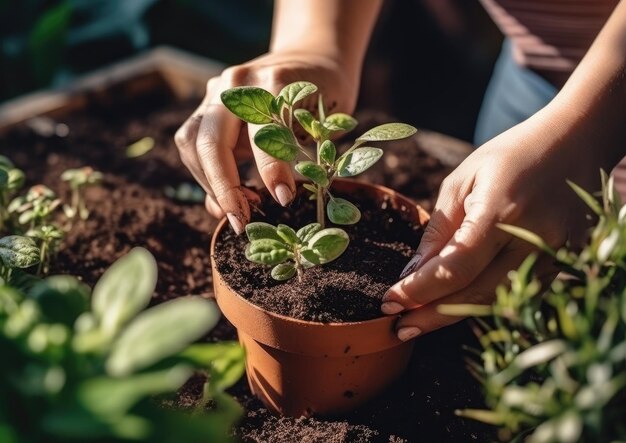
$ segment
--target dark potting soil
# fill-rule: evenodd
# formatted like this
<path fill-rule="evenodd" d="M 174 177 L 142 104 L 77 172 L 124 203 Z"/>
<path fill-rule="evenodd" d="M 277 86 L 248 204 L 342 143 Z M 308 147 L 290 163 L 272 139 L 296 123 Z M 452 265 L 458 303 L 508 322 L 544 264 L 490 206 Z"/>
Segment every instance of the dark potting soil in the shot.
<path fill-rule="evenodd" d="M 304 272 L 301 281 L 296 277 L 281 283 L 271 278 L 270 267 L 249 262 L 244 255 L 247 239 L 245 235 L 237 236 L 230 227 L 223 231 L 216 246 L 215 257 L 218 269 L 229 286 L 253 303 L 273 312 L 304 320 L 323 322 L 339 322 L 368 320 L 381 316 L 380 307 L 382 297 L 387 289 L 398 280 L 399 274 L 410 259 L 421 238 L 422 228 L 403 219 L 403 214 L 391 208 L 387 201 L 377 204 L 358 195 L 343 195 L 335 191 L 338 197 L 348 198 L 359 207 L 362 213 L 361 221 L 357 225 L 344 227 L 350 237 L 349 246 L 342 256 L 327 265 L 310 268 Z M 283 208 L 273 202 L 268 202 L 261 208 L 264 214 L 256 217 L 272 224 L 284 223 L 296 229 L 315 221 L 315 204 L 303 193 L 289 208 Z"/>
<path fill-rule="evenodd" d="M 159 282 L 154 295 L 154 303 L 189 294 L 211 295 L 212 291 L 209 251 L 210 236 L 217 222 L 207 216 L 202 204 L 186 204 L 174 201 L 165 196 L 162 188 L 193 181 L 182 165 L 173 142 L 173 133 L 197 105 L 198 100 L 178 104 L 167 92 L 156 92 L 126 101 L 126 90 L 122 87 L 89 98 L 90 108 L 56 119 L 70 128 L 67 137 L 39 135 L 24 124 L 0 136 L 0 153 L 13 159 L 27 174 L 28 184 L 44 183 L 64 197 L 70 190 L 59 178 L 64 169 L 90 166 L 105 173 L 102 186 L 87 190 L 86 201 L 92 212 L 89 220 L 77 224 L 67 237 L 50 272 L 74 274 L 92 286 L 108 266 L 135 246 L 144 246 L 156 256 L 159 270 Z M 347 416 L 331 418 L 291 418 L 274 416 L 252 396 L 244 378 L 230 391 L 245 408 L 244 416 L 235 430 L 237 437 L 245 442 L 289 443 L 294 442 L 464 442 L 493 440 L 493 433 L 485 425 L 455 417 L 454 409 L 469 407 L 482 407 L 480 389 L 465 369 L 463 345 L 478 346 L 465 322 L 417 339 L 410 368 L 403 379 L 381 397 Z M 413 142 L 407 141 L 387 145 L 384 159 L 362 178 L 391 187 L 429 207 L 440 182 L 449 171 L 436 160 L 417 150 Z M 176 406 L 191 407 L 199 401 L 205 376 L 197 373 L 177 394 Z M 126 146 L 146 136 L 154 138 L 156 147 L 142 157 L 130 160 L 124 156 Z M 211 341 L 236 339 L 235 330 L 224 318 L 204 340 Z M 409 250 L 391 246 L 395 258 L 392 280 L 404 265 Z M 360 113 L 369 126 L 385 122 L 371 113 Z M 373 232 L 372 239 L 384 238 L 378 232 Z"/>

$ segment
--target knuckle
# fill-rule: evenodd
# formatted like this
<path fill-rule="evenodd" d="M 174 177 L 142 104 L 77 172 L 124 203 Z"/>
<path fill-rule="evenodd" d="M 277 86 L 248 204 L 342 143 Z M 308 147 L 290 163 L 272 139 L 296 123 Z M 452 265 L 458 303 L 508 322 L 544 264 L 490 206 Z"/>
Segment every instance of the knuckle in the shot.
<path fill-rule="evenodd" d="M 176 132 L 174 136 L 174 140 L 177 147 L 181 151 L 190 149 L 192 141 L 192 136 L 190 127 L 189 123 L 184 123 Z"/>
<path fill-rule="evenodd" d="M 422 244 L 440 244 L 447 241 L 447 232 L 435 218 L 435 220 L 431 220 L 427 225 L 422 238 L 420 242 Z"/>
<path fill-rule="evenodd" d="M 208 95 L 213 89 L 215 89 L 218 85 L 220 80 L 219 77 L 211 77 L 207 82 L 206 87 L 206 91 Z"/>
<path fill-rule="evenodd" d="M 435 275 L 439 280 L 443 281 L 456 288 L 464 287 L 472 281 L 474 277 L 474 268 L 470 263 L 463 260 L 452 260 L 447 263 L 442 265 L 436 270 Z"/>
<path fill-rule="evenodd" d="M 239 85 L 247 83 L 248 78 L 250 73 L 250 68 L 244 65 L 236 65 L 227 68 L 223 71 L 221 76 L 223 80 L 232 85 Z"/>

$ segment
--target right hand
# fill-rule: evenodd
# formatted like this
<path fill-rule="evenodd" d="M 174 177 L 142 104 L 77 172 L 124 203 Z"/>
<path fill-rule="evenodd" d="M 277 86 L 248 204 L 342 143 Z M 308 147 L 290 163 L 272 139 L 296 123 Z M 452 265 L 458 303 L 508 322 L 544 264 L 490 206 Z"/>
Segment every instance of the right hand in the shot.
<path fill-rule="evenodd" d="M 256 86 L 264 88 L 275 95 L 286 85 L 295 81 L 310 81 L 317 85 L 330 111 L 351 113 L 355 107 L 358 90 L 358 78 L 350 78 L 339 60 L 315 52 L 299 51 L 269 53 L 244 64 L 227 68 L 220 76 L 211 78 L 208 82 L 206 95 L 200 105 L 175 134 L 175 140 L 183 163 L 207 193 L 205 204 L 208 212 L 215 217 L 220 218 L 226 215 L 236 233 L 241 233 L 250 219 L 250 209 L 248 201 L 259 202 L 259 196 L 254 192 L 241 186 L 236 160 L 253 155 L 262 180 L 276 201 L 285 207 L 293 200 L 296 188 L 291 166 L 287 163 L 273 158 L 254 145 L 254 135 L 261 126 L 244 123 L 228 111 L 221 101 L 220 95 L 224 90 L 238 86 Z M 298 106 L 313 111 L 317 111 L 317 95 L 304 99 Z"/>

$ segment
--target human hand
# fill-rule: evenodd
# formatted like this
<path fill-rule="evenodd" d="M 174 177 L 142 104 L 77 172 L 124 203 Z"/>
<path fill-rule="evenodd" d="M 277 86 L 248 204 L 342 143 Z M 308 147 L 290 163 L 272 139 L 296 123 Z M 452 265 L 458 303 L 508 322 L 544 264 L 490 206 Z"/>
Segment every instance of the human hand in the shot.
<path fill-rule="evenodd" d="M 399 339 L 406 340 L 456 322 L 461 318 L 440 314 L 436 308 L 442 304 L 491 304 L 496 286 L 501 283 L 509 270 L 517 268 L 533 249 L 531 245 L 499 229 L 496 224 L 504 223 L 523 227 L 539 235 L 554 250 L 569 240 L 575 245 L 583 240 L 588 223 L 582 203 L 566 183 L 568 179 L 586 189 L 598 188 L 599 168 L 608 166 L 598 151 L 594 151 L 594 132 L 566 113 L 545 108 L 534 116 L 488 142 L 474 152 L 443 182 L 436 205 L 415 256 L 403 271 L 399 281 L 384 295 L 382 309 L 385 314 L 404 313 L 396 326 Z M 538 275 L 547 278 L 555 274 L 551 257 L 543 256 L 537 264 Z"/>
<path fill-rule="evenodd" d="M 314 82 L 332 111 L 351 113 L 355 107 L 359 80 L 348 75 L 338 59 L 312 51 L 300 50 L 269 53 L 244 64 L 227 68 L 221 75 L 208 80 L 206 96 L 200 105 L 176 133 L 175 140 L 183 163 L 207 193 L 205 205 L 209 213 L 215 217 L 220 218 L 226 215 L 235 231 L 240 234 L 250 219 L 249 201 L 258 202 L 260 197 L 254 192 L 241 186 L 236 160 L 253 155 L 262 180 L 274 198 L 284 207 L 295 197 L 295 182 L 289 165 L 272 157 L 255 146 L 253 137 L 260 126 L 245 123 L 229 112 L 221 102 L 220 95 L 224 90 L 238 86 L 259 86 L 276 95 L 284 85 L 303 80 Z M 301 106 L 313 111 L 317 111 L 317 94 L 302 101 Z"/>

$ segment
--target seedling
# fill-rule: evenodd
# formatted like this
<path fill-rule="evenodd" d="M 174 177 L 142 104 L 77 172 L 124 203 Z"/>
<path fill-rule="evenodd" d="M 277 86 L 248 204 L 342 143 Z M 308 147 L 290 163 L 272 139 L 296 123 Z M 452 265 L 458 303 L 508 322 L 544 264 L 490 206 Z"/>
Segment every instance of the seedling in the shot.
<path fill-rule="evenodd" d="M 287 280 L 297 274 L 300 281 L 302 280 L 302 271 L 313 266 L 327 263 L 339 257 L 347 248 L 349 241 L 348 235 L 340 228 L 329 228 L 323 229 L 319 223 L 311 223 L 296 231 L 284 224 L 280 224 L 276 227 L 262 222 L 257 222 L 246 225 L 246 232 L 250 242 L 246 248 L 245 254 L 247 259 L 255 263 L 274 266 L 270 275 L 277 280 Z"/>
<path fill-rule="evenodd" d="M 47 274 L 49 269 L 51 258 L 55 256 L 61 243 L 66 233 L 53 224 L 37 227 L 26 232 L 26 236 L 39 240 L 40 258 L 37 274 Z"/>
<path fill-rule="evenodd" d="M 89 215 L 89 211 L 85 204 L 84 193 L 85 189 L 101 183 L 103 176 L 101 172 L 95 171 L 90 167 L 85 167 L 77 169 L 71 169 L 67 170 L 61 175 L 61 179 L 69 183 L 72 194 L 70 205 L 64 205 L 63 210 L 65 214 L 70 220 L 74 220 L 78 214 L 81 220 L 86 220 Z"/>
<path fill-rule="evenodd" d="M 40 251 L 32 239 L 24 236 L 10 235 L 0 239 L 0 284 L 8 282 L 11 277 L 13 270 L 18 269 L 28 268 L 37 264 L 40 259 Z"/>
<path fill-rule="evenodd" d="M 17 197 L 9 204 L 8 208 L 9 214 L 16 214 L 18 223 L 22 225 L 28 225 L 30 229 L 34 229 L 39 226 L 46 224 L 54 211 L 61 203 L 54 192 L 44 185 L 34 185 L 25 195 Z"/>
<path fill-rule="evenodd" d="M 363 145 L 368 142 L 397 140 L 411 136 L 417 131 L 412 126 L 400 123 L 390 123 L 373 128 L 357 138 L 349 149 L 339 156 L 335 144 L 329 139 L 339 133 L 350 131 L 356 127 L 357 121 L 350 115 L 343 113 L 326 114 L 322 94 L 318 95 L 318 117 L 308 110 L 295 107 L 298 102 L 317 92 L 318 88 L 312 83 L 301 81 L 286 85 L 277 96 L 259 87 L 238 87 L 224 91 L 221 95 L 222 102 L 234 114 L 247 123 L 262 125 L 254 139 L 256 145 L 274 158 L 288 162 L 294 162 L 300 157 L 306 157 L 295 164 L 295 170 L 310 181 L 302 186 L 311 193 L 310 198 L 316 201 L 317 226 L 320 232 L 325 227 L 326 217 L 335 225 L 353 225 L 361 219 L 361 213 L 357 206 L 345 199 L 333 196 L 330 190 L 334 179 L 338 177 L 352 177 L 360 174 L 375 164 L 383 154 L 382 149 Z M 251 258 L 251 251 L 262 247 L 258 243 L 252 248 L 253 243 L 263 239 L 263 257 L 284 257 L 281 261 L 268 258 L 262 263 L 278 265 L 272 271 L 273 277 L 282 280 L 289 278 L 307 267 L 295 251 L 283 246 L 304 245 L 296 242 L 291 243 L 270 238 L 250 239 L 251 243 L 248 247 L 246 255 L 250 261 L 262 262 Z M 311 265 L 325 263 L 338 257 L 346 248 L 348 235 L 343 231 L 335 227 L 332 235 L 328 235 L 324 243 L 338 242 L 330 249 L 341 252 L 329 259 L 313 261 L 304 255 Z M 310 135 L 315 143 L 315 148 L 302 146 L 294 132 L 294 119 Z M 285 233 L 288 227 L 281 225 L 276 230 L 281 229 Z M 307 245 L 305 251 L 315 250 Z M 282 263 L 292 259 L 294 264 Z"/>

